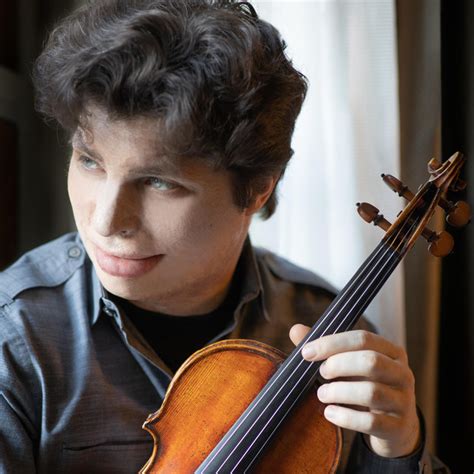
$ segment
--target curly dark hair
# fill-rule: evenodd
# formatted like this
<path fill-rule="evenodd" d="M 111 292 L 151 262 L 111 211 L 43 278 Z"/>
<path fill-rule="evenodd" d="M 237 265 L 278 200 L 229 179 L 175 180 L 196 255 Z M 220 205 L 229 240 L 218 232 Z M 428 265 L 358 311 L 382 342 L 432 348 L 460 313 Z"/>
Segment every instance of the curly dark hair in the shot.
<path fill-rule="evenodd" d="M 285 54 L 286 44 L 275 27 L 259 18 L 250 3 L 230 0 L 93 0 L 55 25 L 34 67 L 33 78 L 36 94 L 36 109 L 49 121 L 56 121 L 71 137 L 78 127 L 86 127 L 88 105 L 103 107 L 111 119 L 130 119 L 141 116 L 157 119 L 164 132 L 166 152 L 173 156 L 199 156 L 209 160 L 216 169 L 224 168 L 232 172 L 234 202 L 241 209 L 248 207 L 269 176 L 282 176 L 292 154 L 291 141 L 295 123 L 307 91 L 307 81 L 304 75 L 297 71 Z M 269 218 L 276 209 L 277 199 L 275 189 L 261 212 L 263 218 Z"/>

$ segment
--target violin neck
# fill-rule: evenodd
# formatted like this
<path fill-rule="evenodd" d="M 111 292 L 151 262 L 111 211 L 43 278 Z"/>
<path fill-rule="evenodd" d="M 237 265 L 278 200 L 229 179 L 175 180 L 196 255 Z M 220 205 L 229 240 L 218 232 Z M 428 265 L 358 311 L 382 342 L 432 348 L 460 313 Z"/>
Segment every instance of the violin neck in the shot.
<path fill-rule="evenodd" d="M 303 345 L 322 336 L 338 333 L 350 330 L 355 324 L 402 259 L 403 255 L 395 250 L 383 240 L 361 266 L 352 278 L 333 301 L 322 316 L 315 324 L 304 339 L 294 351 L 298 353 Z"/>
<path fill-rule="evenodd" d="M 395 250 L 387 243 L 382 241 L 371 254 L 313 327 L 304 339 L 281 365 L 259 394 L 253 401 L 196 472 L 200 474 L 235 472 L 245 472 L 253 465 L 280 425 L 284 421 L 298 401 L 314 385 L 321 362 L 309 362 L 302 358 L 301 349 L 304 344 L 325 335 L 342 332 L 351 329 L 401 260 L 403 255 Z"/>

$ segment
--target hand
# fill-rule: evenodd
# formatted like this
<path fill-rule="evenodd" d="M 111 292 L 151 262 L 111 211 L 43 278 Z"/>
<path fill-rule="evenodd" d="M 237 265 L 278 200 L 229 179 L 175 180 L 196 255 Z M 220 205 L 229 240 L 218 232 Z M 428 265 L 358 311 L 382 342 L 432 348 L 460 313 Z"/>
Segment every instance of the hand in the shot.
<path fill-rule="evenodd" d="M 417 415 L 414 388 L 415 383 L 414 376 L 408 365 L 408 359 L 405 350 L 380 336 L 364 330 L 355 330 L 326 336 L 306 344 L 302 352 L 304 359 L 311 361 L 325 360 L 320 369 L 320 373 L 324 379 L 333 381 L 319 387 L 318 394 L 320 401 L 326 404 L 324 415 L 327 419 L 338 426 L 366 434 L 366 442 L 376 454 L 386 457 L 399 457 L 411 454 L 417 447 L 420 441 L 420 423 Z M 290 338 L 296 346 L 309 331 L 309 327 L 297 323 L 290 329 Z"/>

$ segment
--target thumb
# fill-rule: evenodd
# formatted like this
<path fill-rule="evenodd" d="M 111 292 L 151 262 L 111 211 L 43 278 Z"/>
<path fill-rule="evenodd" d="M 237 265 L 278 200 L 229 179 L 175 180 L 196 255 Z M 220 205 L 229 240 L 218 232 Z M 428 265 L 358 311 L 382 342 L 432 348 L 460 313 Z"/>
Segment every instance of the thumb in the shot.
<path fill-rule="evenodd" d="M 300 342 L 309 331 L 311 327 L 301 324 L 296 324 L 291 327 L 289 334 L 289 336 L 291 340 L 295 346 L 299 344 Z"/>

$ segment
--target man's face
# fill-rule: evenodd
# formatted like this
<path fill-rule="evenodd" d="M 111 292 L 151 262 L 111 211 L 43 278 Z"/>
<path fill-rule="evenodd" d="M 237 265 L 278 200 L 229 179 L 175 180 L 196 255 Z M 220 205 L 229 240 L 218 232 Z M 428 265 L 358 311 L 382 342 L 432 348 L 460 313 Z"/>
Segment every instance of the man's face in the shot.
<path fill-rule="evenodd" d="M 178 315 L 205 313 L 215 308 L 224 298 L 248 230 L 252 212 L 238 210 L 232 199 L 231 176 L 227 171 L 213 171 L 204 161 L 199 159 L 183 161 L 174 166 L 165 158 L 159 156 L 160 142 L 158 126 L 152 119 L 141 118 L 128 121 L 109 121 L 106 114 L 94 107 L 86 131 L 77 130 L 73 140 L 73 149 L 68 178 L 68 189 L 77 228 L 102 284 L 108 291 L 146 309 Z"/>

